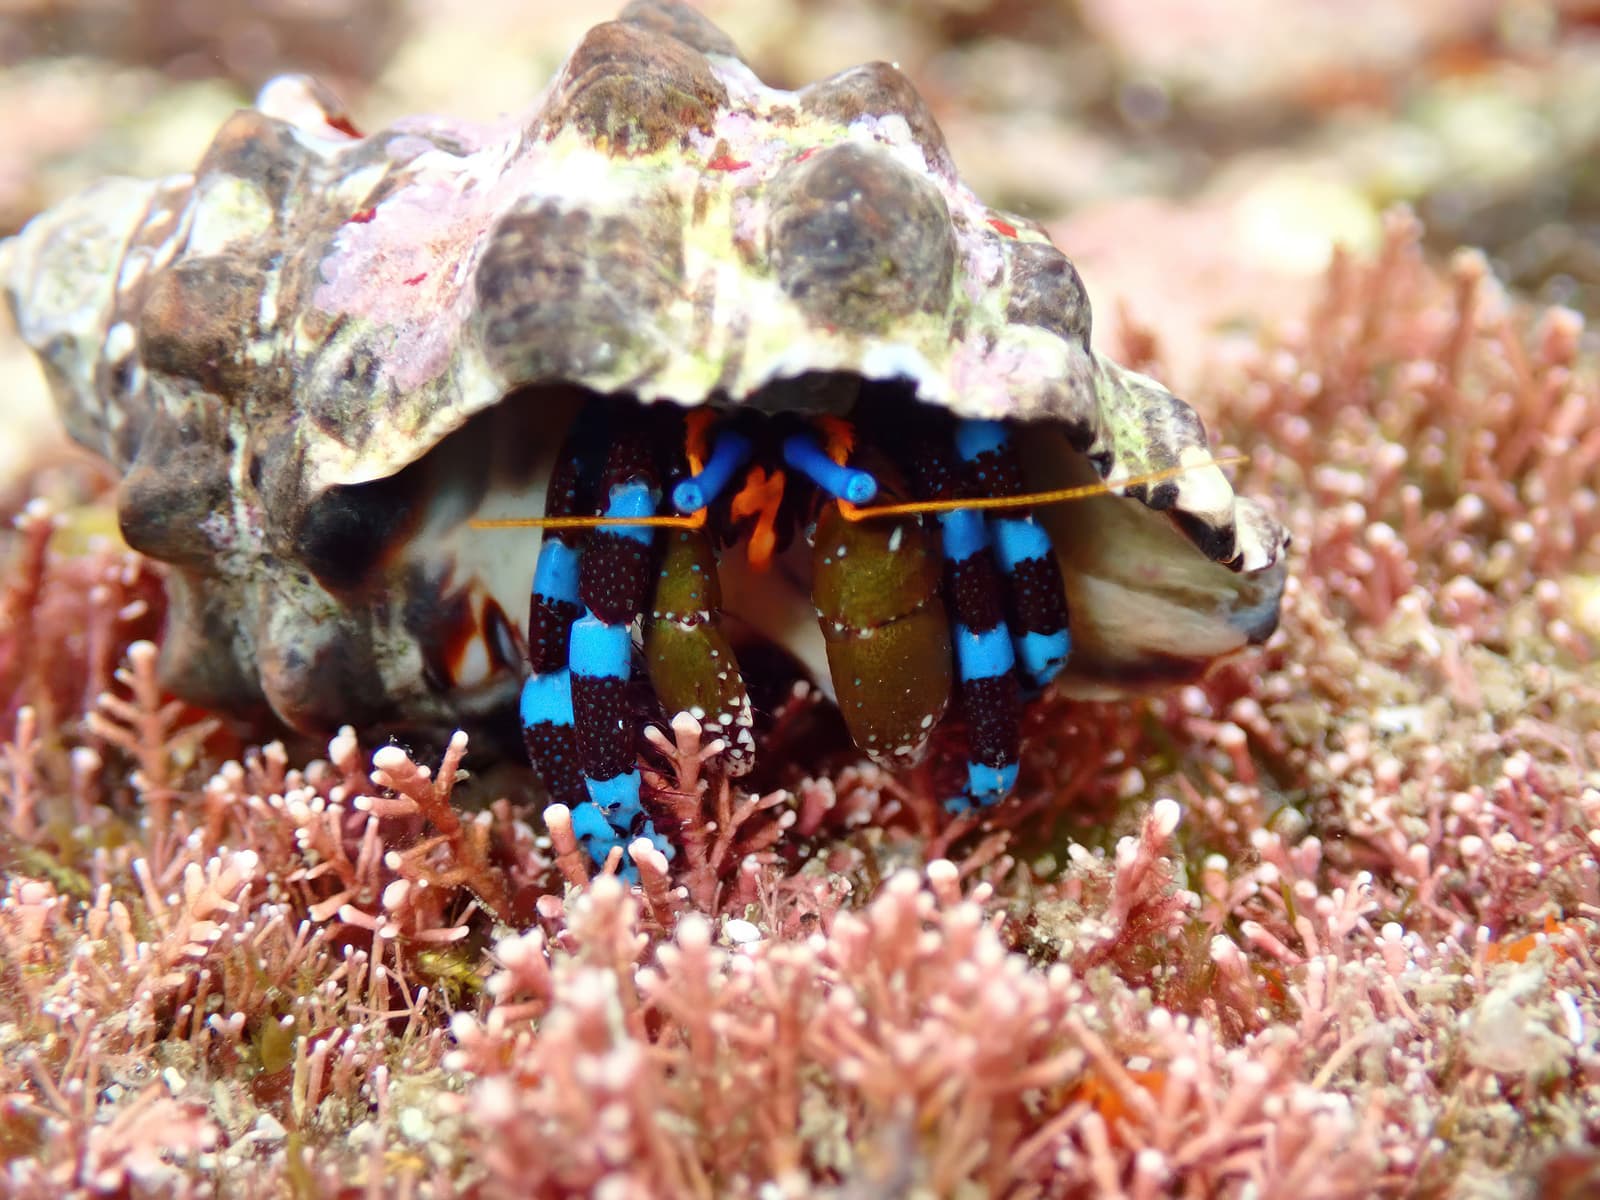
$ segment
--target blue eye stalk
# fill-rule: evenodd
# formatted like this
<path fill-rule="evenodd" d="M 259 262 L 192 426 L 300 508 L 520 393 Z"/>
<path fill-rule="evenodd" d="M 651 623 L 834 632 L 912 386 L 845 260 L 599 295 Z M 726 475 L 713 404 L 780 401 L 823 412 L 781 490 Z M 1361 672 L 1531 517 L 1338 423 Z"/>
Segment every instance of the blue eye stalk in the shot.
<path fill-rule="evenodd" d="M 737 472 L 749 462 L 753 452 L 753 442 L 737 430 L 727 429 L 718 433 L 710 458 L 701 472 L 675 485 L 672 496 L 674 506 L 679 513 L 689 514 L 706 508 L 715 501 Z"/>
<path fill-rule="evenodd" d="M 805 475 L 824 491 L 836 499 L 858 506 L 869 504 L 878 494 L 877 480 L 869 473 L 843 466 L 833 461 L 808 434 L 795 434 L 785 439 L 782 445 L 782 455 L 786 464 Z"/>

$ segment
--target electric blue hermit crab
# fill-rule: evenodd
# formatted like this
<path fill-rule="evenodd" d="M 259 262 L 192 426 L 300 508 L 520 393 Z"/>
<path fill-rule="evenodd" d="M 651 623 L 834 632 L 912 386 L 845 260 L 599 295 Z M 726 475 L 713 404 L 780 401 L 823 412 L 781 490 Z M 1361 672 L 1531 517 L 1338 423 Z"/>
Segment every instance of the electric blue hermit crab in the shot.
<path fill-rule="evenodd" d="M 70 433 L 121 470 L 118 511 L 128 544 L 169 564 L 172 605 L 162 664 L 173 690 L 211 706 L 269 712 L 295 728 L 427 731 L 493 723 L 520 703 L 524 740 L 548 790 L 568 803 L 595 856 L 649 827 L 637 770 L 640 688 L 665 712 L 690 711 L 721 740 L 726 771 L 750 767 L 762 725 L 749 691 L 777 646 L 831 691 L 860 750 L 890 767 L 915 762 L 949 710 L 965 726 L 968 764 L 955 804 L 993 803 L 1014 785 L 1020 704 L 1048 684 L 1111 692 L 1188 678 L 1275 626 L 1283 577 L 1281 528 L 1227 485 L 1193 411 L 1162 387 L 1093 353 L 1088 299 L 1074 266 L 1035 226 L 985 207 L 958 179 L 937 125 L 903 74 L 879 62 L 789 93 L 762 85 L 724 35 L 684 4 L 636 3 L 589 33 L 529 112 L 491 125 L 419 117 L 364 136 L 315 83 L 283 77 L 224 125 L 192 176 L 106 182 L 42 215 L 5 248 L 0 273 L 23 336 L 41 356 Z M 473 521 L 528 517 L 544 523 L 526 638 L 507 617 L 526 594 L 534 538 L 472 529 Z M 1123 491 L 1071 506 L 1029 506 L 1087 480 Z"/>

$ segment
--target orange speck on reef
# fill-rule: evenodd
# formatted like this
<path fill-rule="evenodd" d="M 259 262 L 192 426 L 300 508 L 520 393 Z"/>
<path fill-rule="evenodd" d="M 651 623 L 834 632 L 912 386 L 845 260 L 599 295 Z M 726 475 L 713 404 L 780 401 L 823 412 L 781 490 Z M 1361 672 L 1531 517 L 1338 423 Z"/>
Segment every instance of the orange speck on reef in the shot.
<path fill-rule="evenodd" d="M 1103 1118 L 1114 1143 L 1120 1142 L 1116 1126 L 1127 1121 L 1132 1114 L 1129 1106 L 1115 1086 L 1092 1069 L 1085 1073 L 1072 1090 L 1071 1099 L 1085 1101 Z M 1140 1071 L 1131 1070 L 1126 1073 L 1136 1085 L 1154 1098 L 1159 1099 L 1166 1086 L 1167 1073 L 1163 1070 L 1152 1069 Z"/>
<path fill-rule="evenodd" d="M 1015 226 L 999 218 L 993 217 L 987 219 L 987 223 L 997 231 L 1007 237 L 1015 238 L 1018 232 Z"/>
<path fill-rule="evenodd" d="M 1288 999 L 1287 984 L 1282 972 L 1272 967 L 1263 965 L 1257 968 L 1257 972 L 1263 983 L 1270 999 L 1275 1003 L 1282 1004 Z"/>
<path fill-rule="evenodd" d="M 347 223 L 368 223 L 374 218 L 376 206 L 368 206 L 352 214 Z"/>
<path fill-rule="evenodd" d="M 710 160 L 707 164 L 707 169 L 719 171 L 732 171 L 744 169 L 752 165 L 746 160 L 736 160 L 731 155 L 724 153 Z"/>
<path fill-rule="evenodd" d="M 1492 964 L 1502 962 L 1524 963 L 1539 944 L 1541 937 L 1547 939 L 1566 928 L 1566 924 L 1547 914 L 1542 931 L 1525 935 L 1516 939 L 1491 942 L 1485 948 L 1485 961 Z M 1554 950 L 1557 958 L 1565 958 L 1570 953 L 1563 947 L 1555 945 Z"/>
<path fill-rule="evenodd" d="M 422 272 L 413 276 L 404 279 L 403 283 L 408 286 L 414 286 L 419 284 L 427 278 L 427 272 Z"/>

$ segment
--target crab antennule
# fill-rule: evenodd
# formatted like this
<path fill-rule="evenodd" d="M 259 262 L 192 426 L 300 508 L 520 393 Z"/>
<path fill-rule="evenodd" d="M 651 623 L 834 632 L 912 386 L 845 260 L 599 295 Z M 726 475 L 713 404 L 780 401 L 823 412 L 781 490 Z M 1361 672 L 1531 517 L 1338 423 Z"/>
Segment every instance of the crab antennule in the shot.
<path fill-rule="evenodd" d="M 1035 691 L 1045 688 L 1065 665 L 1070 649 L 1067 601 L 1061 576 L 1049 537 L 1026 509 L 985 518 L 1005 584 L 1007 615 L 1015 654 L 1027 684 Z M 1008 431 L 998 421 L 961 421 L 956 430 L 956 448 L 966 465 L 970 489 L 981 495 L 1002 497 L 1023 495 L 1024 481 L 1021 463 Z"/>
<path fill-rule="evenodd" d="M 1203 468 L 1239 465 L 1249 461 L 1248 455 L 1231 455 L 1135 475 L 1112 482 L 1100 482 L 1009 496 L 980 497 L 949 501 L 922 501 L 862 507 L 840 498 L 840 511 L 847 520 L 856 521 L 911 515 L 929 515 L 961 509 L 984 511 L 1015 511 L 1109 494 L 1128 488 L 1162 482 Z M 704 525 L 704 510 L 691 510 L 691 515 L 680 516 L 660 515 L 636 518 L 592 516 L 556 516 L 509 518 L 471 518 L 466 524 L 472 529 L 540 528 L 567 531 L 596 528 L 604 524 L 653 528 L 698 529 Z"/>
<path fill-rule="evenodd" d="M 849 467 L 834 461 L 809 435 L 795 434 L 785 439 L 782 445 L 782 455 L 786 463 L 809 478 L 820 488 L 836 499 L 859 505 L 870 503 L 878 491 L 877 481 L 870 473 Z"/>
<path fill-rule="evenodd" d="M 672 493 L 674 507 L 681 513 L 687 514 L 705 509 L 717 499 L 736 473 L 748 463 L 754 446 L 748 437 L 728 428 L 719 434 L 704 468 L 691 477 L 677 484 Z"/>

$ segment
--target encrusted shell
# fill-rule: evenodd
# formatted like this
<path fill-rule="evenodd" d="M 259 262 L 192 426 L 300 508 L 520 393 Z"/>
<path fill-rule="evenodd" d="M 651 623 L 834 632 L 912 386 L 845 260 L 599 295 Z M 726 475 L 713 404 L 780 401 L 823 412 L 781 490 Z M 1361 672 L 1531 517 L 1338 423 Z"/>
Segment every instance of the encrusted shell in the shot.
<path fill-rule="evenodd" d="M 23 334 L 44 361 L 70 434 L 123 471 L 118 508 L 130 543 L 177 568 L 165 665 L 180 691 L 222 705 L 261 702 L 301 727 L 402 718 L 426 724 L 503 702 L 517 671 L 499 660 L 480 672 L 481 696 L 439 692 L 418 649 L 439 612 L 473 593 L 472 572 L 428 539 L 495 495 L 498 467 L 467 452 L 502 456 L 503 431 L 437 454 L 481 412 L 516 408 L 516 428 L 554 448 L 575 387 L 680 403 L 830 404 L 818 378 L 906 379 L 923 399 L 969 416 L 1047 423 L 1064 434 L 1043 475 L 1092 468 L 1108 481 L 1207 459 L 1205 434 L 1191 409 L 1159 385 L 1090 351 L 1090 304 L 1074 266 L 1035 226 L 987 208 L 960 182 L 933 117 L 896 67 L 870 63 L 792 93 L 762 85 L 723 34 L 682 4 L 636 3 L 586 36 L 530 112 L 494 125 L 418 117 L 360 137 L 334 101 L 304 78 L 279 78 L 225 124 L 191 177 L 107 181 L 34 220 L 8 247 L 0 272 Z M 1282 580 L 1283 531 L 1208 465 L 1126 499 L 1052 516 L 1073 587 L 1075 670 L 1104 684 L 1183 676 L 1272 627 Z M 430 486 L 381 489 L 408 469 L 429 473 Z M 343 508 L 327 498 L 391 499 Z"/>

